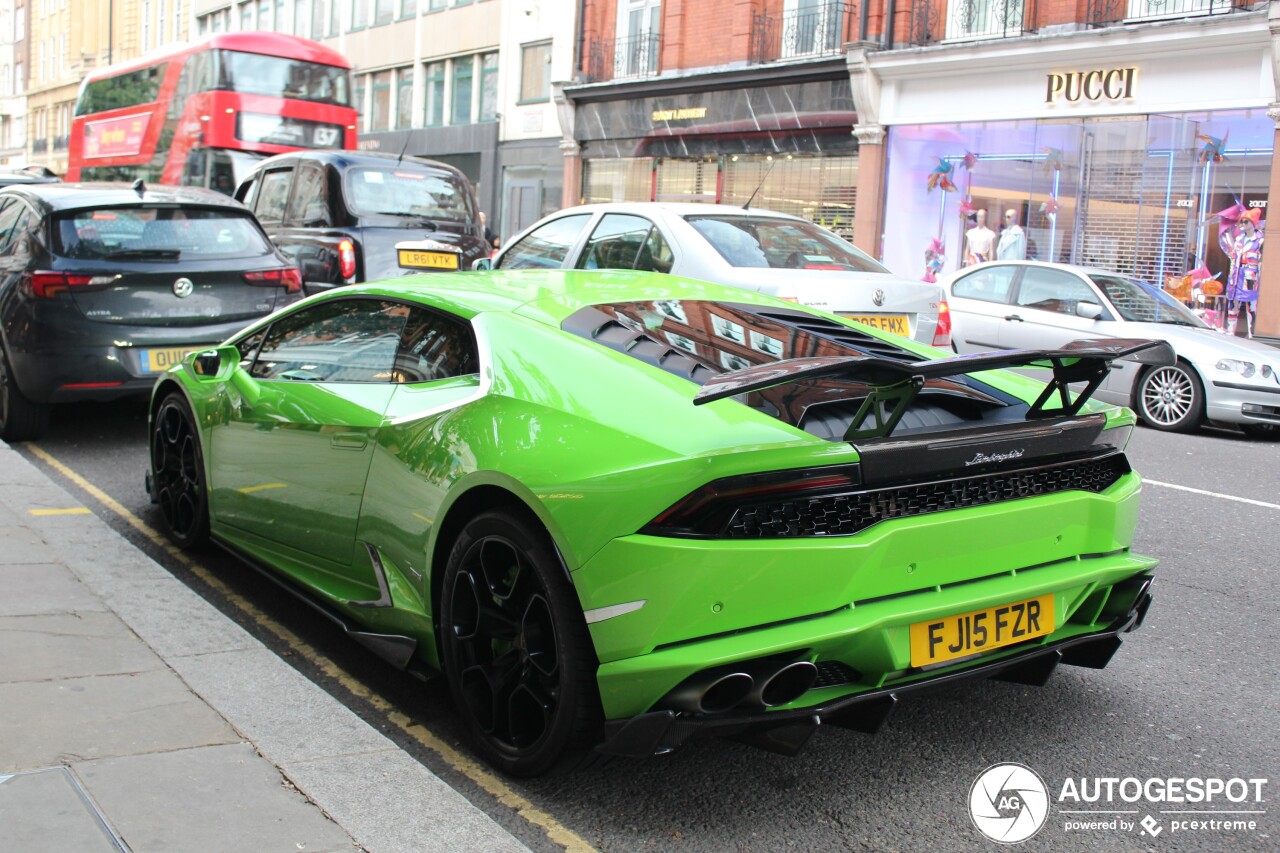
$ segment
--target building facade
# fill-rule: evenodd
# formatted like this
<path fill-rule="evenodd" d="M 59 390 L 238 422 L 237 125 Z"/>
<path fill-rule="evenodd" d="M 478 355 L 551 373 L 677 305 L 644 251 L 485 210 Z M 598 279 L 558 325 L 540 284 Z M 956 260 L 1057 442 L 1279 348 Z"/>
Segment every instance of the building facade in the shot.
<path fill-rule="evenodd" d="M 868 0 L 856 4 L 825 0 L 586 0 L 576 77 L 560 86 L 566 132 L 566 186 L 577 200 L 697 200 L 741 204 L 754 193 L 754 205 L 798 213 L 844 234 L 904 276 L 925 274 L 924 253 L 937 238 L 947 247 L 946 272 L 963 261 L 963 233 L 979 209 L 995 224 L 1010 210 L 1028 232 L 1028 250 L 1040 259 L 1099 265 L 1164 283 L 1202 266 L 1223 279 L 1231 270 L 1215 213 L 1266 208 L 1276 175 L 1277 3 L 1234 0 Z M 1280 336 L 1280 265 L 1263 263 L 1257 331 Z"/>

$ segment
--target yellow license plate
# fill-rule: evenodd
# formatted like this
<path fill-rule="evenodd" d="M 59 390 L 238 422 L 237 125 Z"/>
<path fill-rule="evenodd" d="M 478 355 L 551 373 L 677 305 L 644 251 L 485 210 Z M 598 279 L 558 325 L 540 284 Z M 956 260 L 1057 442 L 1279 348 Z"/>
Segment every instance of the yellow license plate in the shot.
<path fill-rule="evenodd" d="M 459 266 L 459 259 L 456 253 L 398 249 L 399 265 L 404 268 L 437 269 L 444 269 L 457 270 Z"/>
<path fill-rule="evenodd" d="M 926 666 L 964 657 L 1050 634 L 1056 628 L 1052 594 L 998 606 L 916 623 L 910 625 L 911 665 L 915 667 Z"/>
<path fill-rule="evenodd" d="M 907 338 L 910 334 L 909 324 L 907 316 L 902 314 L 875 314 L 867 315 L 846 314 L 841 315 L 851 320 Z"/>
<path fill-rule="evenodd" d="M 143 373 L 153 373 L 166 371 L 171 367 L 182 362 L 185 357 L 197 348 L 191 347 L 185 348 L 153 348 L 140 350 L 140 368 Z"/>

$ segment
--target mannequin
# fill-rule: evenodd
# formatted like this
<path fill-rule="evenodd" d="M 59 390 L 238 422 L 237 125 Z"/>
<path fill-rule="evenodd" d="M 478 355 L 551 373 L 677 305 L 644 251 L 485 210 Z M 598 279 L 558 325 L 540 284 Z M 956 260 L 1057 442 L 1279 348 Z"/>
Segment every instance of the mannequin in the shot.
<path fill-rule="evenodd" d="M 1016 209 L 1007 209 L 1004 216 L 1004 228 L 1000 235 L 996 251 L 996 257 L 1001 260 L 1025 260 L 1027 244 L 1025 233 L 1018 223 L 1018 213 Z"/>
<path fill-rule="evenodd" d="M 995 234 L 986 225 L 986 210 L 978 210 L 976 214 L 976 225 L 967 231 L 965 237 L 965 266 L 987 261 L 993 259 L 993 250 L 995 242 Z"/>
<path fill-rule="evenodd" d="M 1228 314 L 1236 314 L 1235 335 L 1245 337 L 1252 337 L 1253 322 L 1257 299 L 1261 257 L 1264 236 L 1260 228 L 1261 210 L 1252 209 L 1240 218 L 1230 252 L 1231 265 L 1228 277 L 1227 296 L 1229 303 Z"/>

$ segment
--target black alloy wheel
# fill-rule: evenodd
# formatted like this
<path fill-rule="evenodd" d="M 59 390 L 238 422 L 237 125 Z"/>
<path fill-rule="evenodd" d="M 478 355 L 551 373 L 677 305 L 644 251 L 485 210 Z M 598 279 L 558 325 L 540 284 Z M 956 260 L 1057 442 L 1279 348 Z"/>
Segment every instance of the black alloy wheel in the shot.
<path fill-rule="evenodd" d="M 191 548 L 203 544 L 208 538 L 209 523 L 204 466 L 199 437 L 189 405 L 181 393 L 174 392 L 165 397 L 157 409 L 152 422 L 151 453 L 152 487 L 168 534 L 180 547 Z"/>
<path fill-rule="evenodd" d="M 582 763 L 598 739 L 601 717 L 596 672 L 598 666 L 578 601 L 569 580 L 545 533 L 521 515 L 497 511 L 482 514 L 466 525 L 452 549 L 443 580 L 440 627 L 442 660 L 455 703 L 464 716 L 475 747 L 491 764 L 514 776 L 533 776 L 570 769 Z"/>
<path fill-rule="evenodd" d="M 1204 417 L 1204 394 L 1201 382 L 1194 369 L 1186 362 L 1180 359 L 1175 364 L 1151 367 L 1140 379 L 1135 395 L 1135 409 L 1147 424 L 1157 430 L 1175 432 L 1193 432 L 1199 427 Z"/>
<path fill-rule="evenodd" d="M 48 426 L 49 416 L 49 406 L 35 403 L 26 398 L 17 386 L 7 357 L 0 347 L 0 439 L 10 443 L 38 439 Z"/>

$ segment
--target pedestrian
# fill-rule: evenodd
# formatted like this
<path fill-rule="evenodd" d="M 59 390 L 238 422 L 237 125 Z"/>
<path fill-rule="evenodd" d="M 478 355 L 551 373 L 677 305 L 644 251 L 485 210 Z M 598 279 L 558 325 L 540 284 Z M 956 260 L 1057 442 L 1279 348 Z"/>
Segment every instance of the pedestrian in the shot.
<path fill-rule="evenodd" d="M 496 250 L 499 246 L 500 240 L 498 236 L 487 224 L 487 215 L 482 210 L 479 214 L 480 223 L 482 227 L 484 240 L 492 250 Z"/>

